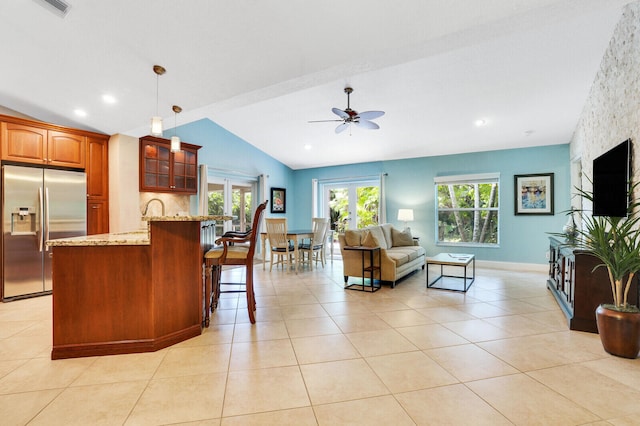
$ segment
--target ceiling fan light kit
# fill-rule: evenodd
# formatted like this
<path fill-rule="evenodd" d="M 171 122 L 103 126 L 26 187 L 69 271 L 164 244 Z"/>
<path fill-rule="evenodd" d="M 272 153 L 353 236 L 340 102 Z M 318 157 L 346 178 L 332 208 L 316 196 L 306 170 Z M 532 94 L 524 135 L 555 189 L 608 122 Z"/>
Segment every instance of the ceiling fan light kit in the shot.
<path fill-rule="evenodd" d="M 352 124 L 365 129 L 370 129 L 372 130 L 379 129 L 379 125 L 371 121 L 384 115 L 386 113 L 382 111 L 367 111 L 360 113 L 350 108 L 350 94 L 353 93 L 353 88 L 349 87 L 345 87 L 344 91 L 347 95 L 347 108 L 343 110 L 333 107 L 332 112 L 341 118 L 338 120 L 321 120 L 309 121 L 310 123 L 317 122 L 342 122 L 335 128 L 335 133 L 340 133 L 347 129 Z"/>

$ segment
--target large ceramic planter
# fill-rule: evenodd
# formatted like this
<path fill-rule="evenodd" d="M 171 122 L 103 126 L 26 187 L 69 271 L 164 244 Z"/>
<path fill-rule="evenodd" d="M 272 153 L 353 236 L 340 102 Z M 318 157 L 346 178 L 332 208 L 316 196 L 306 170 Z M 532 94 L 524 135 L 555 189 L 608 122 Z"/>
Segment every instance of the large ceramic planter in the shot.
<path fill-rule="evenodd" d="M 626 312 L 620 312 L 600 305 L 596 310 L 597 327 L 603 347 L 610 354 L 626 358 L 635 359 L 640 351 L 640 313 Z"/>

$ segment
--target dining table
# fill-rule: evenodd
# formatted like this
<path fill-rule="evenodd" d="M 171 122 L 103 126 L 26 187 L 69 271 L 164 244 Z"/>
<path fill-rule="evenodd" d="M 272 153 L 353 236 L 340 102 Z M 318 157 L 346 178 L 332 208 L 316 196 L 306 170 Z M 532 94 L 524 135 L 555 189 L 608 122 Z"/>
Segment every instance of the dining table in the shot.
<path fill-rule="evenodd" d="M 295 264 L 295 271 L 298 272 L 298 265 L 299 243 L 305 239 L 309 239 L 313 237 L 313 229 L 295 229 L 293 230 L 287 230 L 287 238 L 292 241 L 293 247 L 294 247 L 293 252 Z M 263 270 L 266 270 L 266 241 L 268 240 L 268 236 L 266 232 L 260 232 L 261 239 Z M 329 229 L 327 232 L 328 238 L 332 241 L 334 231 Z M 333 244 L 331 244 L 330 253 L 331 258 L 333 261 Z"/>

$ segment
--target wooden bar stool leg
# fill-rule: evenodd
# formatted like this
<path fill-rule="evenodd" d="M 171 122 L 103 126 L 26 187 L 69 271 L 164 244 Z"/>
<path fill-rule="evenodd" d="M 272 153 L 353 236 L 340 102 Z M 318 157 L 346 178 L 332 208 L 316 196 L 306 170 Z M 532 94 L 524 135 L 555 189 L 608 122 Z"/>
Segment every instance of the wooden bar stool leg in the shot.
<path fill-rule="evenodd" d="M 256 309 L 255 296 L 253 286 L 253 272 L 252 267 L 248 267 L 246 273 L 246 290 L 247 304 L 248 314 L 251 324 L 255 323 L 255 313 Z"/>
<path fill-rule="evenodd" d="M 221 274 L 222 266 L 218 265 L 214 265 L 212 274 L 214 278 L 213 279 L 214 281 L 212 286 L 213 288 L 212 300 L 213 298 L 212 306 L 212 310 L 217 309 L 219 297 L 221 292 L 220 289 Z"/>
<path fill-rule="evenodd" d="M 204 324 L 207 328 L 210 324 L 211 300 L 212 287 L 211 276 L 212 270 L 210 264 L 209 266 L 206 261 L 203 266 L 204 284 Z"/>

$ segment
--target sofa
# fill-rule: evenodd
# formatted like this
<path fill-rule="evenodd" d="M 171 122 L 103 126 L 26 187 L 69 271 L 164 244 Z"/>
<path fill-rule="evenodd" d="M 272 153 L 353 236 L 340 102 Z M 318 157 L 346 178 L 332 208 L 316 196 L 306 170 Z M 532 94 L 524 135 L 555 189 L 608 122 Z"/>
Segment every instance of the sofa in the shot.
<path fill-rule="evenodd" d="M 345 285 L 350 277 L 362 277 L 363 271 L 363 253 L 355 250 L 345 250 L 344 248 L 350 246 L 380 247 L 380 265 L 378 265 L 378 255 L 374 256 L 374 266 L 380 266 L 381 281 L 390 282 L 393 289 L 398 280 L 414 271 L 425 267 L 426 252 L 411 235 L 410 230 L 399 231 L 390 224 L 384 224 L 356 230 L 348 230 L 338 236 L 343 263 Z M 370 265 L 369 256 L 364 256 L 365 267 Z"/>

